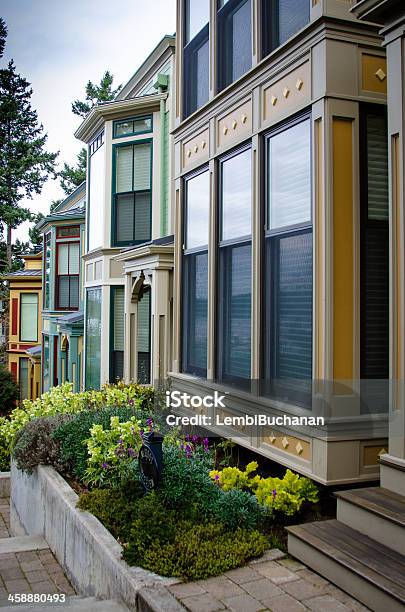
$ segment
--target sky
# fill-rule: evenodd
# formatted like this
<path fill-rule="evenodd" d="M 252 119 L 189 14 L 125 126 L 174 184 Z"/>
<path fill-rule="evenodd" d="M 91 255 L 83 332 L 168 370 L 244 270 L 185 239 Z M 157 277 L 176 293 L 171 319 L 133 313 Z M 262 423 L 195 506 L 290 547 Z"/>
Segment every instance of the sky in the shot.
<path fill-rule="evenodd" d="M 4 65 L 13 57 L 18 72 L 30 82 L 34 91 L 32 98 L 32 106 L 38 113 L 39 119 L 48 135 L 47 150 L 60 152 L 58 160 L 61 168 L 64 161 L 72 165 L 82 145 L 73 135 L 82 120 L 71 112 L 71 102 L 78 98 L 85 100 L 84 89 L 88 80 L 98 83 L 103 73 L 108 70 L 114 74 L 114 84 L 125 84 L 143 61 L 165 34 L 173 34 L 175 30 L 175 0 L 0 0 L 0 15 L 6 21 L 8 32 L 5 52 L 0 64 Z M 45 184 L 41 194 L 22 203 L 34 212 L 48 213 L 50 201 L 64 197 L 58 182 L 51 179 Z M 14 238 L 28 239 L 28 224 L 24 224 L 14 232 Z"/>

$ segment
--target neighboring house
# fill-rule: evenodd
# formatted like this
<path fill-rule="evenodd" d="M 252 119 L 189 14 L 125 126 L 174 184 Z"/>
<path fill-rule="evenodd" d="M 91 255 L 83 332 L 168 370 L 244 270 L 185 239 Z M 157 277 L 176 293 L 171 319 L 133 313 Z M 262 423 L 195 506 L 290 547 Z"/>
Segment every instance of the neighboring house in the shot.
<path fill-rule="evenodd" d="M 20 387 L 20 399 L 35 399 L 40 394 L 40 362 L 32 362 L 29 351 L 40 351 L 41 341 L 41 321 L 42 279 L 42 252 L 37 254 L 23 255 L 24 268 L 3 277 L 9 284 L 9 339 L 7 347 L 8 359 L 8 367 Z"/>
<path fill-rule="evenodd" d="M 260 425 L 249 429 L 236 425 L 227 429 L 229 437 L 265 456 L 328 485 L 368 481 L 379 477 L 379 456 L 387 449 L 389 352 L 389 233 L 386 101 L 387 85 L 385 52 L 376 26 L 359 22 L 350 11 L 351 1 L 298 0 L 293 2 L 258 0 L 232 0 L 220 2 L 178 0 L 176 48 L 176 113 L 173 130 L 176 216 L 172 388 L 201 396 L 227 390 L 226 409 L 209 409 L 213 431 L 223 435 L 226 429 L 215 429 L 216 416 L 256 414 L 327 417 L 326 426 L 298 427 Z"/>
<path fill-rule="evenodd" d="M 165 36 L 113 101 L 95 105 L 74 135 L 88 145 L 87 210 L 87 233 L 85 255 L 85 367 L 84 378 L 86 388 L 99 388 L 101 384 L 121 378 L 147 383 L 165 377 L 171 362 L 171 333 L 173 254 L 173 215 L 171 206 L 170 181 L 172 162 L 170 128 L 174 107 L 174 36 Z"/>
<path fill-rule="evenodd" d="M 4 304 L 3 300 L 0 300 L 0 349 L 4 346 L 5 342 L 5 323 L 4 319 L 5 313 Z"/>
<path fill-rule="evenodd" d="M 56 207 L 54 211 L 38 223 L 36 227 L 43 233 L 44 248 L 43 265 L 42 339 L 42 391 L 46 392 L 52 387 L 68 381 L 72 383 L 75 391 L 81 391 L 82 371 L 83 335 L 83 271 L 82 256 L 84 248 L 85 228 L 85 209 L 86 187 L 84 181 L 75 191 Z"/>

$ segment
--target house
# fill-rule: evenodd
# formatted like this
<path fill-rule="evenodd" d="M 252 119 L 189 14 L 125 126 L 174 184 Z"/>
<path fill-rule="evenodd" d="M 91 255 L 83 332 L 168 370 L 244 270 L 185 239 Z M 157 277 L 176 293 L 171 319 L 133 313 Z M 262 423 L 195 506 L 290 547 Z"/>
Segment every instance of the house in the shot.
<path fill-rule="evenodd" d="M 13 375 L 20 388 L 20 399 L 35 399 L 40 393 L 40 361 L 32 361 L 31 352 L 40 352 L 41 342 L 41 318 L 40 314 L 42 295 L 42 253 L 22 255 L 25 268 L 8 274 L 2 278 L 9 282 L 9 336 L 7 345 L 8 369 Z"/>
<path fill-rule="evenodd" d="M 84 247 L 86 186 L 84 181 L 47 216 L 35 226 L 43 233 L 44 252 L 43 257 L 42 345 L 42 393 L 53 387 L 68 381 L 72 383 L 74 392 L 82 389 L 83 345 L 83 306 L 84 302 L 83 283 L 83 269 L 82 256 Z"/>
<path fill-rule="evenodd" d="M 173 217 L 170 179 L 172 162 L 170 128 L 174 110 L 174 36 L 165 36 L 120 92 L 114 101 L 96 104 L 74 134 L 88 146 L 87 206 L 86 219 L 87 232 L 84 258 L 85 272 L 85 357 L 84 380 L 86 389 L 99 388 L 102 384 L 122 378 L 148 384 L 166 376 L 171 364 L 171 330 L 173 270 Z"/>
<path fill-rule="evenodd" d="M 209 416 L 211 433 L 225 436 L 254 451 L 326 485 L 358 483 L 379 478 L 379 456 L 387 450 L 389 394 L 389 238 L 386 55 L 377 26 L 359 21 L 350 10 L 351 1 L 333 0 L 296 1 L 232 0 L 219 2 L 178 0 L 176 47 L 176 111 L 173 130 L 174 148 L 175 209 L 173 367 L 170 373 L 173 388 L 190 395 L 225 394 L 227 407 L 189 409 L 186 413 Z M 265 414 L 267 424 L 246 428 L 240 416 Z M 312 425 L 291 426 L 291 421 L 305 422 L 303 417 L 316 417 Z M 229 428 L 215 425 L 231 416 Z"/>

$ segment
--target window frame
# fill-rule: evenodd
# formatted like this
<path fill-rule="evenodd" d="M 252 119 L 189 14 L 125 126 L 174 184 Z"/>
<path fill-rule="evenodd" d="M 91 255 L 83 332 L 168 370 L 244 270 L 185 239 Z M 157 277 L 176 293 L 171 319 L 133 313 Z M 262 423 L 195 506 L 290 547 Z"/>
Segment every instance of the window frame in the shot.
<path fill-rule="evenodd" d="M 142 244 L 146 244 L 152 240 L 152 222 L 153 218 L 152 214 L 153 180 L 153 138 L 132 140 L 127 142 L 112 143 L 112 198 L 111 202 L 112 206 L 111 215 L 111 247 L 117 247 L 136 246 Z M 120 147 L 135 146 L 139 144 L 150 144 L 150 186 L 149 190 L 144 190 L 121 192 L 116 192 L 116 173 L 117 169 L 116 154 L 116 150 Z M 150 205 L 149 210 L 150 235 L 149 240 L 117 241 L 117 196 L 126 195 L 134 195 L 134 208 L 135 206 L 135 194 L 141 194 L 143 193 L 149 193 Z M 135 222 L 133 228 L 133 238 L 135 235 Z M 132 169 L 132 186 L 133 184 L 133 167 Z"/>
<path fill-rule="evenodd" d="M 20 293 L 19 306 L 19 319 L 20 323 L 19 328 L 19 341 L 23 343 L 38 343 L 38 334 L 39 312 L 39 297 L 38 293 L 34 292 L 29 292 L 25 291 Z M 22 297 L 25 295 L 32 295 L 36 296 L 36 335 L 35 339 L 26 339 L 22 337 L 23 322 L 22 311 Z"/>
<path fill-rule="evenodd" d="M 52 240 L 52 235 L 50 231 L 46 233 L 45 232 L 43 242 L 44 246 L 43 273 L 43 294 L 42 298 L 43 310 L 51 310 L 51 278 L 52 272 L 51 268 L 52 252 L 51 246 Z M 48 245 L 49 247 L 49 275 L 47 269 L 47 259 L 48 261 L 47 253 Z"/>
<path fill-rule="evenodd" d="M 153 114 L 144 114 L 146 115 L 132 116 L 127 118 L 115 120 L 113 122 L 113 137 L 112 135 L 113 140 L 116 140 L 124 138 L 146 134 L 153 132 Z M 118 124 L 126 122 L 130 122 L 134 123 L 134 121 L 143 119 L 150 119 L 150 125 L 151 123 L 150 129 L 135 132 L 133 131 L 130 133 L 122 135 L 116 135 L 116 129 Z"/>
<path fill-rule="evenodd" d="M 56 231 L 56 239 L 59 240 L 63 240 L 76 238 L 80 238 L 80 225 L 76 225 L 78 226 L 57 226 Z M 64 230 L 65 229 L 73 229 L 77 230 L 77 233 L 67 236 L 61 236 L 60 234 L 60 230 Z"/>
<path fill-rule="evenodd" d="M 62 311 L 78 311 L 80 307 L 80 283 L 81 261 L 80 240 L 73 239 L 71 240 L 58 240 L 56 243 L 55 272 L 55 310 Z M 79 262 L 78 267 L 80 271 L 76 274 L 59 274 L 59 247 L 65 245 L 70 245 L 76 243 L 79 247 Z M 60 284 L 60 277 L 69 277 L 69 307 L 60 307 L 60 297 L 59 292 Z M 70 304 L 70 277 L 77 277 L 78 281 L 78 306 L 73 308 Z M 70 269 L 70 248 L 68 254 L 68 269 Z"/>
<path fill-rule="evenodd" d="M 123 314 L 124 320 L 124 345 L 125 343 L 125 285 L 112 285 L 110 288 L 110 348 L 109 375 L 110 383 L 115 383 L 117 379 L 115 375 L 115 369 L 114 354 L 119 351 L 114 350 L 115 336 L 114 330 L 115 312 L 115 293 L 117 289 L 123 289 L 124 293 L 124 310 Z M 123 353 L 123 379 L 124 373 L 124 363 L 125 347 L 122 353 Z"/>
<path fill-rule="evenodd" d="M 270 260 L 270 270 L 268 252 L 276 241 L 281 239 L 310 233 L 312 237 L 312 301 L 311 314 L 312 320 L 311 343 L 311 378 L 307 380 L 311 385 L 314 373 L 314 361 L 313 357 L 314 337 L 314 243 L 313 225 L 314 207 L 313 146 L 312 111 L 310 107 L 292 116 L 267 130 L 263 133 L 262 180 L 262 186 L 264 195 L 262 209 L 264 228 L 262 247 L 261 295 L 265 306 L 262 310 L 261 320 L 262 338 L 260 349 L 261 394 L 276 400 L 284 398 L 288 390 L 288 403 L 309 408 L 312 404 L 312 390 L 308 393 L 302 390 L 294 390 L 281 383 L 272 375 L 273 369 L 273 338 L 275 321 L 274 302 L 277 296 L 274 287 L 277 280 L 272 269 L 274 264 Z M 304 222 L 281 227 L 276 229 L 269 230 L 269 193 L 270 182 L 269 171 L 269 145 L 272 138 L 305 121 L 309 122 L 310 175 L 311 191 L 310 219 Z"/>

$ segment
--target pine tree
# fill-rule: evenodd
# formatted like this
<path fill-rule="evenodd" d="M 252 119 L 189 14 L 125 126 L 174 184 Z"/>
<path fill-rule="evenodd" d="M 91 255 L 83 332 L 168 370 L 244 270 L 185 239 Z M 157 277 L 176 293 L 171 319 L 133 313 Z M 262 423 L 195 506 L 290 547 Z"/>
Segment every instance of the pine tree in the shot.
<path fill-rule="evenodd" d="M 101 79 L 99 85 L 95 85 L 89 80 L 85 89 L 86 96 L 85 101 L 75 100 L 72 104 L 72 111 L 74 114 L 84 118 L 95 104 L 102 102 L 113 100 L 122 88 L 120 84 L 116 89 L 112 89 L 112 87 L 114 76 L 107 70 Z"/>
<path fill-rule="evenodd" d="M 5 43 L 7 35 L 7 28 L 5 23 L 3 19 L 0 17 L 0 59 L 3 55 L 4 50 L 5 46 Z"/>
<path fill-rule="evenodd" d="M 77 157 L 77 164 L 70 166 L 65 161 L 63 169 L 59 174 L 61 186 L 67 196 L 71 194 L 86 178 L 87 152 L 85 148 L 82 148 Z"/>
<path fill-rule="evenodd" d="M 33 194 L 41 192 L 43 185 L 51 173 L 56 177 L 55 162 L 58 153 L 46 152 L 45 147 L 47 136 L 43 131 L 43 126 L 38 123 L 37 113 L 31 107 L 30 101 L 32 94 L 32 90 L 27 80 L 16 73 L 16 68 L 14 62 L 10 61 L 7 67 L 0 70 L 0 223 L 2 229 L 7 228 L 6 242 L 7 246 L 7 266 L 10 270 L 12 263 L 12 230 L 19 226 L 24 220 L 32 220 L 33 216 L 29 210 L 21 206 L 21 200 L 25 197 L 32 198 Z"/>

